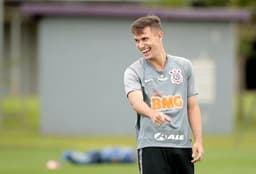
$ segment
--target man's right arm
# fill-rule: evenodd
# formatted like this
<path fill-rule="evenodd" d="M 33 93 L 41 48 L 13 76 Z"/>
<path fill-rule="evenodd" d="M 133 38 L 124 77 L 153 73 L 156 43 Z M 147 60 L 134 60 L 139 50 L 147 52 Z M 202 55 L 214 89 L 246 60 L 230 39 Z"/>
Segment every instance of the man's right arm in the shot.
<path fill-rule="evenodd" d="M 169 121 L 171 121 L 169 117 L 161 112 L 158 112 L 150 108 L 143 100 L 143 95 L 141 90 L 135 90 L 128 93 L 128 99 L 131 105 L 135 111 L 141 115 L 148 117 L 153 121 L 153 123 L 157 125 L 158 126 L 162 125 L 165 121 L 171 122 Z"/>

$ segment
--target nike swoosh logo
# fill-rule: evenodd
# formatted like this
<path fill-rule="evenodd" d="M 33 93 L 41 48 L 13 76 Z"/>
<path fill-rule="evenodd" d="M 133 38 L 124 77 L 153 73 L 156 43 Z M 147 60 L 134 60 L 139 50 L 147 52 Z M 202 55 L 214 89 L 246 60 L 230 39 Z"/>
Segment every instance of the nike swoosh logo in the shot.
<path fill-rule="evenodd" d="M 164 78 L 158 78 L 159 81 L 165 81 L 169 79 L 166 77 Z"/>
<path fill-rule="evenodd" d="M 145 79 L 144 82 L 146 83 L 150 83 L 148 82 L 153 81 L 153 79 Z"/>

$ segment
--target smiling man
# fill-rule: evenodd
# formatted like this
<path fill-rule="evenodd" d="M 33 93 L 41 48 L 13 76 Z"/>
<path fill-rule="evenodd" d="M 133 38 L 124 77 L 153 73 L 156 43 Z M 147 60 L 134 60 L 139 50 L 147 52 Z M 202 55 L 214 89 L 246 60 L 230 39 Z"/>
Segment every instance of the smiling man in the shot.
<path fill-rule="evenodd" d="M 163 45 L 163 32 L 161 28 L 161 19 L 157 16 L 144 16 L 134 21 L 131 26 L 131 30 L 134 36 L 136 46 L 143 56 L 133 63 L 125 70 L 124 79 L 125 92 L 132 107 L 137 113 L 137 124 L 136 122 L 138 156 L 140 173 L 143 174 L 194 174 L 194 164 L 202 159 L 203 155 L 202 134 L 202 123 L 200 110 L 197 98 L 197 92 L 194 81 L 194 76 L 191 62 L 187 59 L 167 54 Z M 191 129 L 194 140 L 192 145 Z"/>

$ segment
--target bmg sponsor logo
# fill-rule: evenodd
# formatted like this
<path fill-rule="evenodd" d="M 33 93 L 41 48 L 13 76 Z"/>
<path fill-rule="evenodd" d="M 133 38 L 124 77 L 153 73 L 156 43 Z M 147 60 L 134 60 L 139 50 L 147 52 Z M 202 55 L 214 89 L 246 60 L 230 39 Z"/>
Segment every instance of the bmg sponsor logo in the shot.
<path fill-rule="evenodd" d="M 176 95 L 172 96 L 172 95 L 170 96 L 165 96 L 159 97 L 155 96 L 151 98 L 151 108 L 155 110 L 164 110 L 175 109 L 179 109 L 183 107 L 183 100 L 181 95 Z"/>

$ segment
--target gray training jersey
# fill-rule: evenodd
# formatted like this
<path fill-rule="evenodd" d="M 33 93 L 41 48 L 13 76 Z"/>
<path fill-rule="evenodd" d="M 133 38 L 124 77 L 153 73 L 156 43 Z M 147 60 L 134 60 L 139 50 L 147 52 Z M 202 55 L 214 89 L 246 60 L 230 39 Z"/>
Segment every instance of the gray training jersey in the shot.
<path fill-rule="evenodd" d="M 125 70 L 124 77 L 124 81 L 125 91 L 128 96 L 129 91 L 140 90 L 143 92 L 143 97 L 148 106 L 157 111 L 162 112 L 171 118 L 171 122 L 166 122 L 160 126 L 156 126 L 149 117 L 142 116 L 138 115 L 136 126 L 137 138 L 137 148 L 150 147 L 175 147 L 186 148 L 192 146 L 190 135 L 191 132 L 189 127 L 187 107 L 188 97 L 199 94 L 198 93 L 195 87 L 193 71 L 191 62 L 184 58 L 168 55 L 167 58 L 167 63 L 163 71 L 158 71 L 143 58 L 141 58 L 133 63 Z"/>

